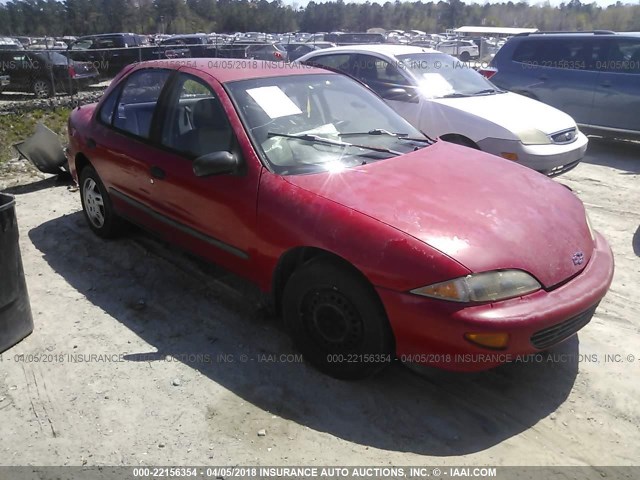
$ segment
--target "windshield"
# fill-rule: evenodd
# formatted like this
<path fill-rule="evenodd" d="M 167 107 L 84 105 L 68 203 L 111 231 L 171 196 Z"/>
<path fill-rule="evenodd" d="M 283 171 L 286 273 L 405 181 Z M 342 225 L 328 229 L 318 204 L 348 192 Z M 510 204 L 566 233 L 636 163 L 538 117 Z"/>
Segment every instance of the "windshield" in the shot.
<path fill-rule="evenodd" d="M 233 82 L 226 84 L 258 152 L 262 154 L 276 172 L 284 175 L 315 172 L 350 167 L 393 157 L 429 145 L 426 138 L 376 96 L 353 80 L 339 75 L 311 74 L 256 79 Z"/>
<path fill-rule="evenodd" d="M 397 59 L 401 62 L 400 66 L 410 71 L 416 78 L 422 94 L 428 98 L 441 98 L 460 97 L 504 93 L 484 77 L 471 68 L 468 64 L 446 54 L 422 53 L 414 54 L 398 55 Z"/>

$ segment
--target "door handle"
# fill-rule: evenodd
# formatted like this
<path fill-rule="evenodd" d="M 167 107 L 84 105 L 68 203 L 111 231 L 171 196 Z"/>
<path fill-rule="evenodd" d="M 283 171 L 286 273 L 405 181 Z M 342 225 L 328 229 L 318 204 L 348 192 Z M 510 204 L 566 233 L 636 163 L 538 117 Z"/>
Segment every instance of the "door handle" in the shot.
<path fill-rule="evenodd" d="M 150 167 L 150 172 L 153 177 L 159 179 L 164 179 L 166 175 L 165 176 L 165 171 L 159 167 L 155 166 Z"/>
<path fill-rule="evenodd" d="M 603 87 L 608 88 L 612 86 L 611 82 L 609 81 L 604 81 L 604 82 L 600 84 Z"/>
<path fill-rule="evenodd" d="M 97 144 L 93 138 L 87 138 L 86 141 L 87 148 L 92 149 L 96 148 Z"/>
<path fill-rule="evenodd" d="M 540 81 L 541 80 L 547 80 L 548 78 L 548 76 L 546 75 L 542 75 L 538 77 Z"/>

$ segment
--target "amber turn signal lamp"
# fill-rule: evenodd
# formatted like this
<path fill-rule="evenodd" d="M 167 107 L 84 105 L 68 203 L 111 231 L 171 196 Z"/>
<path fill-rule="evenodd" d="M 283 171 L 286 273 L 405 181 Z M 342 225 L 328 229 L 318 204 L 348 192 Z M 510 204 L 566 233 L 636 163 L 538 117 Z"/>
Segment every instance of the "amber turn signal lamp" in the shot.
<path fill-rule="evenodd" d="M 507 347 L 509 339 L 509 335 L 505 333 L 465 333 L 465 339 L 477 345 L 488 348 L 495 349 L 503 349 Z"/>
<path fill-rule="evenodd" d="M 508 152 L 501 152 L 501 156 L 506 159 L 514 161 L 516 161 L 518 160 L 518 156 L 516 153 Z"/>

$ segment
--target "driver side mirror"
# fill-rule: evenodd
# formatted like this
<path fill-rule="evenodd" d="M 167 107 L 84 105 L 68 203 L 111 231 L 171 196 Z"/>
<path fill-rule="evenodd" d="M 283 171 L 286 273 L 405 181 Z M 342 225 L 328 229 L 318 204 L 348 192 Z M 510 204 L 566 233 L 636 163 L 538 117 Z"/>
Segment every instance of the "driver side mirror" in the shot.
<path fill-rule="evenodd" d="M 193 168 L 194 174 L 198 177 L 203 177 L 215 175 L 231 174 L 236 172 L 239 164 L 236 156 L 230 152 L 226 151 L 217 151 L 197 157 L 193 163 Z"/>
<path fill-rule="evenodd" d="M 413 90 L 409 90 L 405 88 L 401 87 L 394 87 L 384 90 L 382 93 L 382 98 L 386 100 L 415 103 L 419 102 L 417 96 Z"/>

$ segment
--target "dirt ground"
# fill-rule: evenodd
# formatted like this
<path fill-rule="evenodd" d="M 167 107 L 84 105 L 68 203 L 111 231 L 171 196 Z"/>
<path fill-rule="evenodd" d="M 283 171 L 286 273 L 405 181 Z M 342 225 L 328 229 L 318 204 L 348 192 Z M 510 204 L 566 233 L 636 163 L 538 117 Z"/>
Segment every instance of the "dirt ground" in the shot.
<path fill-rule="evenodd" d="M 397 363 L 374 379 L 355 383 L 340 382 L 318 373 L 300 361 L 277 321 L 265 314 L 255 290 L 241 280 L 213 266 L 205 265 L 134 229 L 124 238 L 105 242 L 91 233 L 82 216 L 79 195 L 69 184 L 22 171 L 18 163 L 0 182 L 0 187 L 16 195 L 22 254 L 35 322 L 35 333 L 4 354 L 0 366 L 0 465 L 416 465 L 637 465 L 640 457 L 640 299 L 640 146 L 592 139 L 585 162 L 557 180 L 573 188 L 586 205 L 595 228 L 606 236 L 615 252 L 616 272 L 613 285 L 590 324 L 542 361 L 506 365 L 485 373 L 453 374 L 430 370 L 418 374 Z"/>

